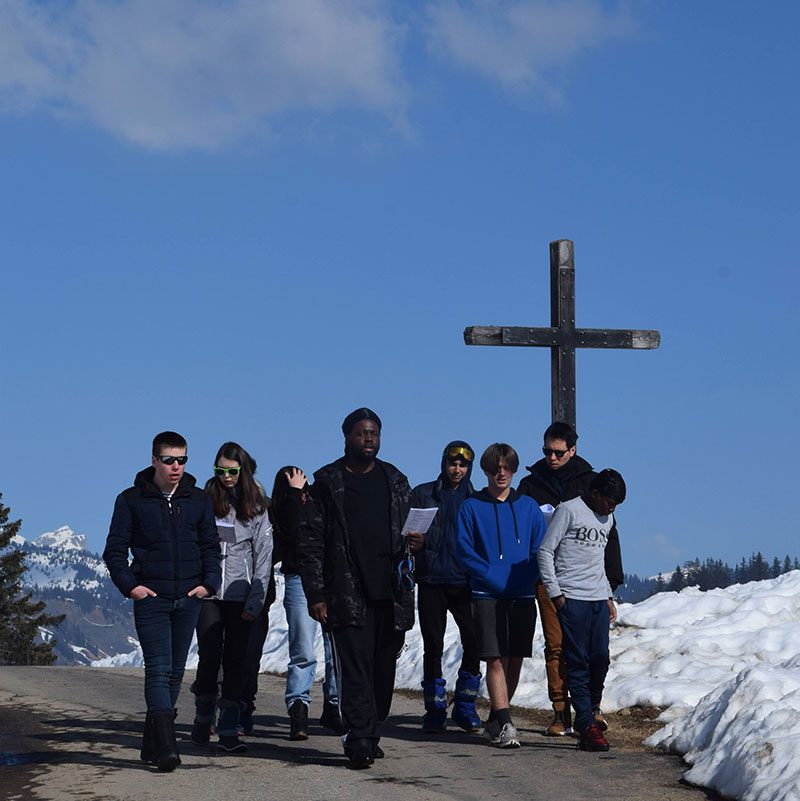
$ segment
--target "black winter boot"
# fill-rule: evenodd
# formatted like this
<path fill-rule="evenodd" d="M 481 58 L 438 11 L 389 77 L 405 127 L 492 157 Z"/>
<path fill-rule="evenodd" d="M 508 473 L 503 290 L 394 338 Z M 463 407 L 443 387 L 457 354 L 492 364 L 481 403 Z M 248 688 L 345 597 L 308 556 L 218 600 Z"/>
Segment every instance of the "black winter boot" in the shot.
<path fill-rule="evenodd" d="M 151 713 L 148 712 L 145 719 L 144 730 L 141 748 L 140 757 L 141 761 L 150 764 L 155 764 L 156 760 L 156 751 L 155 738 Z"/>
<path fill-rule="evenodd" d="M 290 731 L 289 740 L 304 740 L 308 739 L 308 708 L 302 700 L 298 699 L 294 701 L 289 709 L 290 725 Z"/>
<path fill-rule="evenodd" d="M 173 712 L 169 711 L 156 711 L 151 714 L 152 726 L 154 735 L 155 753 L 155 762 L 159 771 L 164 772 L 172 772 L 181 762 L 176 741 Z"/>

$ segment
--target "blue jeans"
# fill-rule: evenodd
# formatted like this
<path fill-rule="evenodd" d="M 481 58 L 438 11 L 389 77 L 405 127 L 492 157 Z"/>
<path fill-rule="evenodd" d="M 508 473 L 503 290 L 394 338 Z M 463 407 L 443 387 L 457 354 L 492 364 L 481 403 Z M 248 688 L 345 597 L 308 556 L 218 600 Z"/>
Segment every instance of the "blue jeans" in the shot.
<path fill-rule="evenodd" d="M 134 622 L 145 662 L 145 699 L 148 712 L 163 711 L 172 711 L 176 705 L 184 672 L 187 656 L 199 615 L 201 600 L 185 596 L 174 600 L 155 595 L 134 602 Z"/>
<path fill-rule="evenodd" d="M 296 574 L 287 574 L 285 578 L 284 606 L 287 620 L 289 656 L 285 697 L 287 709 L 298 699 L 310 706 L 310 692 L 315 677 L 317 661 L 315 653 L 315 640 L 319 624 L 310 617 L 300 576 Z M 325 701 L 338 705 L 338 690 L 333 664 L 329 633 L 323 631 L 323 641 L 325 660 L 325 676 L 323 691 Z"/>
<path fill-rule="evenodd" d="M 600 706 L 604 684 L 609 664 L 609 608 L 606 600 L 584 601 L 567 598 L 565 604 L 557 612 L 562 631 L 562 647 L 566 666 L 568 690 L 575 712 L 575 729 L 581 733 L 594 722 L 593 709 Z"/>

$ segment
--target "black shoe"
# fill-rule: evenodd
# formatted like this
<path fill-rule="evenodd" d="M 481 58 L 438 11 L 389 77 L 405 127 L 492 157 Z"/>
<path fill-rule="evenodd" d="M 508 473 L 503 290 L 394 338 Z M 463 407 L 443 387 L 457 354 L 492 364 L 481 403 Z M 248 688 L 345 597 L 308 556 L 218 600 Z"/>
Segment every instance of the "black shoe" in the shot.
<path fill-rule="evenodd" d="M 348 758 L 350 767 L 357 770 L 369 768 L 374 762 L 374 757 L 366 752 L 353 752 Z"/>
<path fill-rule="evenodd" d="M 211 722 L 201 722 L 195 719 L 192 728 L 190 738 L 192 743 L 199 746 L 207 745 L 210 741 L 211 731 Z"/>
<path fill-rule="evenodd" d="M 319 721 L 320 725 L 333 731 L 339 735 L 345 734 L 346 730 L 342 722 L 339 711 L 338 706 L 325 700 L 324 702 L 322 715 Z"/>
<path fill-rule="evenodd" d="M 375 759 L 383 759 L 386 755 L 380 746 L 376 744 L 374 748 L 373 755 Z"/>
<path fill-rule="evenodd" d="M 241 741 L 237 735 L 220 735 L 218 747 L 222 751 L 228 753 L 242 753 L 247 751 L 247 745 Z"/>
<path fill-rule="evenodd" d="M 289 739 L 295 741 L 304 740 L 308 739 L 308 707 L 299 699 L 294 701 L 289 709 L 290 725 L 290 730 Z"/>

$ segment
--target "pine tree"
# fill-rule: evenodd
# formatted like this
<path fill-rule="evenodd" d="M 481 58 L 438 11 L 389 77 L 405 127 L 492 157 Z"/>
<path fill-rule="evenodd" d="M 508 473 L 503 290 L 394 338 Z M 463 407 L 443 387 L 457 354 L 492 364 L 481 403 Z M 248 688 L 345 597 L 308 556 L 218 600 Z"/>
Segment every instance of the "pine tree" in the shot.
<path fill-rule="evenodd" d="M 46 605 L 43 601 L 34 602 L 29 594 L 21 595 L 21 579 L 26 569 L 24 552 L 16 548 L 9 548 L 11 541 L 21 527 L 21 519 L 9 523 L 10 508 L 3 506 L 0 492 L 0 665 L 50 665 L 57 659 L 53 651 L 54 641 L 35 643 L 40 627 L 51 628 L 60 624 L 64 618 L 63 614 L 56 616 L 46 614 Z"/>
<path fill-rule="evenodd" d="M 680 566 L 677 566 L 671 577 L 668 587 L 670 591 L 679 591 L 687 586 L 683 572 Z"/>
<path fill-rule="evenodd" d="M 792 562 L 788 554 L 785 557 L 783 564 L 782 573 L 789 573 L 792 569 Z"/>

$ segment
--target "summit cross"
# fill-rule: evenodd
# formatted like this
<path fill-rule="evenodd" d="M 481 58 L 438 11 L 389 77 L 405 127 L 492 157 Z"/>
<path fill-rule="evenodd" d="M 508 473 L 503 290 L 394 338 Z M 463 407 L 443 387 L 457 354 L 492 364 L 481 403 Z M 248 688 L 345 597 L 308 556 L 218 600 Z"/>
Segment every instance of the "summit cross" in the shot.
<path fill-rule="evenodd" d="M 551 382 L 552 420 L 576 425 L 576 348 L 654 349 L 660 346 L 660 332 L 653 330 L 582 329 L 575 327 L 575 290 L 574 243 L 570 240 L 558 240 L 550 243 L 551 311 L 551 327 L 470 326 L 464 330 L 464 342 L 468 345 L 510 346 L 515 347 L 549 347 L 551 351 Z"/>

